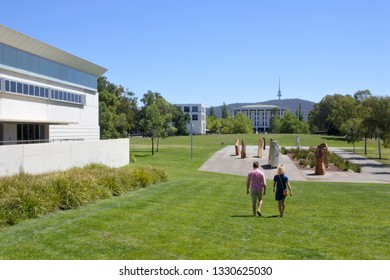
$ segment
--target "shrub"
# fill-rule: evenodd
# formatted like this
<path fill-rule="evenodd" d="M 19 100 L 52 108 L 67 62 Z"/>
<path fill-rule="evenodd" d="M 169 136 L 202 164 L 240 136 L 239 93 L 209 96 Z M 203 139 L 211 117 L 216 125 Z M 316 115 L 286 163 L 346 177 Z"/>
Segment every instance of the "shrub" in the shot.
<path fill-rule="evenodd" d="M 300 159 L 299 161 L 299 165 L 302 167 L 306 167 L 308 164 L 306 159 Z"/>
<path fill-rule="evenodd" d="M 82 168 L 73 168 L 67 171 L 35 176 L 23 173 L 15 176 L 0 178 L 0 222 L 6 223 L 11 225 L 16 223 L 20 220 L 34 218 L 47 213 L 60 209 L 64 210 L 79 207 L 96 201 L 114 196 L 118 196 L 135 189 L 139 187 L 143 187 L 160 182 L 166 181 L 168 178 L 166 171 L 158 167 L 148 166 L 143 166 L 131 168 L 127 167 L 123 168 L 114 169 L 98 164 L 93 164 Z"/>

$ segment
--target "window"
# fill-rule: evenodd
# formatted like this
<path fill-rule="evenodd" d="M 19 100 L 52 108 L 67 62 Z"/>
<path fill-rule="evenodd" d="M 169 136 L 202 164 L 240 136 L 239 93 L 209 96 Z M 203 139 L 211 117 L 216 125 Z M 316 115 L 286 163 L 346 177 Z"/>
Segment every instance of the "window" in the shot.
<path fill-rule="evenodd" d="M 5 89 L 2 89 L 7 92 L 14 93 L 18 93 L 33 96 L 40 98 L 47 98 L 56 100 L 61 101 L 75 103 L 85 105 L 85 96 L 81 94 L 77 94 L 59 90 L 50 89 L 51 88 L 42 87 L 15 81 L 9 80 L 4 80 Z M 49 90 L 51 93 L 49 98 Z"/>
<path fill-rule="evenodd" d="M 193 114 L 192 117 L 192 118 L 193 121 L 197 121 L 198 119 L 198 115 L 197 114 Z"/>
<path fill-rule="evenodd" d="M 45 88 L 41 87 L 40 88 L 40 95 L 39 96 L 43 98 L 45 97 Z"/>
<path fill-rule="evenodd" d="M 184 112 L 190 112 L 190 107 L 188 106 L 184 106 L 184 110 L 183 108 Z"/>
<path fill-rule="evenodd" d="M 18 143 L 22 144 L 29 143 L 41 143 L 45 141 L 45 126 L 40 124 L 17 124 L 17 137 Z"/>
<path fill-rule="evenodd" d="M 65 65 L 21 50 L 2 43 L 0 43 L 0 58 L 1 64 L 46 76 L 77 84 L 95 89 L 97 88 L 97 77 L 92 74 L 75 69 Z"/>
<path fill-rule="evenodd" d="M 34 91 L 35 95 L 34 93 L 35 96 L 39 96 L 39 88 L 40 87 L 36 86 L 33 88 L 35 89 Z"/>
<path fill-rule="evenodd" d="M 198 112 L 198 107 L 196 106 L 192 106 L 192 112 Z"/>
<path fill-rule="evenodd" d="M 23 84 L 19 82 L 17 84 L 17 93 L 23 93 Z"/>

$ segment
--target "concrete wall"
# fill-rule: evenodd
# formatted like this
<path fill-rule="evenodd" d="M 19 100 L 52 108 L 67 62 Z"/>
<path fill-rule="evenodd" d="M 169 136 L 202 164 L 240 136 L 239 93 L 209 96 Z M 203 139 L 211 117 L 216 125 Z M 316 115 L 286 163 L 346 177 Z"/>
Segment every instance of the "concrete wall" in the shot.
<path fill-rule="evenodd" d="M 40 144 L 10 145 L 0 146 L 0 176 L 5 176 L 17 174 L 22 171 L 26 173 L 35 174 L 64 170 L 74 167 L 82 167 L 91 163 L 98 163 L 103 164 L 109 167 L 120 167 L 129 164 L 130 147 L 129 143 L 129 139 L 115 139 L 113 140 L 88 141 Z"/>

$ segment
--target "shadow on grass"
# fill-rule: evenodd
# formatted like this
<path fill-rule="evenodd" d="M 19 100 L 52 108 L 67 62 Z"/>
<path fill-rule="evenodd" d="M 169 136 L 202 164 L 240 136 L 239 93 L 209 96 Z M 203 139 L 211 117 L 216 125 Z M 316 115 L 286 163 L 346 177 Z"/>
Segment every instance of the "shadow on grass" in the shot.
<path fill-rule="evenodd" d="M 330 141 L 331 140 L 343 141 L 347 142 L 347 140 L 344 136 L 336 137 L 335 136 L 331 137 L 325 136 L 323 136 L 319 138 Z"/>
<path fill-rule="evenodd" d="M 229 217 L 233 218 L 242 218 L 255 217 L 254 215 L 233 215 Z"/>
<path fill-rule="evenodd" d="M 264 218 L 278 218 L 281 216 L 279 215 L 273 215 L 269 216 L 264 216 Z"/>
<path fill-rule="evenodd" d="M 244 218 L 255 217 L 254 215 L 233 215 L 229 217 L 233 218 Z M 276 218 L 280 217 L 279 215 L 275 215 L 267 216 L 262 215 L 262 216 L 258 218 Z M 255 216 L 257 217 L 259 216 Z"/>
<path fill-rule="evenodd" d="M 143 157 L 143 158 L 147 157 L 151 157 L 153 155 L 149 154 L 142 154 L 144 155 L 138 154 L 133 155 L 137 158 L 140 157 L 140 158 Z"/>

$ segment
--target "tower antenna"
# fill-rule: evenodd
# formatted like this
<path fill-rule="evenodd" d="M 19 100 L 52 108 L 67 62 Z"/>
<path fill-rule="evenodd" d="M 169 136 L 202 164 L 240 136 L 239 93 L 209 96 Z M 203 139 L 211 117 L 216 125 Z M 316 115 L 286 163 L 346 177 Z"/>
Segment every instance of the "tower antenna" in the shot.
<path fill-rule="evenodd" d="M 282 96 L 280 88 L 280 75 L 279 78 L 279 85 L 278 96 L 279 100 L 281 100 L 281 96 Z"/>

